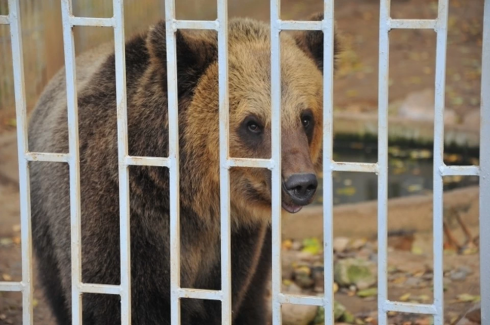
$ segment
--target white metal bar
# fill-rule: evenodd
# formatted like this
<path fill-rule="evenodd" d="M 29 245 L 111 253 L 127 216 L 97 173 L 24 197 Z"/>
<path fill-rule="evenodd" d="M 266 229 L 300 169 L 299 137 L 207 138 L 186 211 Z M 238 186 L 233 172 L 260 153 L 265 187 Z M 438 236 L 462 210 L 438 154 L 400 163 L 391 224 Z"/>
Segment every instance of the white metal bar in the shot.
<path fill-rule="evenodd" d="M 53 162 L 68 162 L 70 157 L 69 154 L 49 153 L 31 152 L 29 152 L 25 154 L 25 159 L 27 159 L 27 161 L 34 161 Z"/>
<path fill-rule="evenodd" d="M 150 157 L 130 156 L 126 156 L 125 159 L 125 165 L 144 166 L 165 167 L 169 167 L 170 163 L 169 159 L 167 158 L 155 157 Z"/>
<path fill-rule="evenodd" d="M 278 27 L 282 30 L 322 30 L 323 26 L 322 21 L 283 21 L 279 20 L 278 23 Z"/>
<path fill-rule="evenodd" d="M 95 284 L 91 284 L 83 283 L 79 285 L 80 291 L 84 293 L 105 294 L 120 295 L 122 290 L 121 291 L 121 286 L 117 285 Z"/>
<path fill-rule="evenodd" d="M 121 325 L 131 325 L 131 257 L 130 250 L 131 246 L 130 229 L 130 200 L 129 169 L 125 159 L 128 155 L 127 104 L 126 81 L 125 44 L 124 21 L 124 0 L 113 0 L 114 24 L 115 67 L 116 75 L 116 92 L 117 114 L 118 159 L 119 183 L 120 234 L 120 271 L 121 283 L 120 287 L 121 301 Z"/>
<path fill-rule="evenodd" d="M 331 169 L 332 170 L 334 171 L 351 172 L 377 173 L 379 171 L 379 167 L 377 163 L 363 163 L 343 162 L 332 162 Z"/>
<path fill-rule="evenodd" d="M 235 158 L 229 158 L 227 164 L 228 167 L 238 167 L 259 168 L 266 168 L 271 169 L 275 166 L 274 165 L 273 161 L 269 159 L 257 159 Z"/>
<path fill-rule="evenodd" d="M 187 20 L 174 20 L 173 24 L 173 28 L 176 29 L 191 29 L 212 30 L 218 30 L 219 26 L 219 25 L 218 21 L 209 21 Z"/>
<path fill-rule="evenodd" d="M 223 295 L 221 291 L 206 290 L 198 289 L 191 289 L 187 288 L 189 289 L 180 289 L 178 292 L 179 298 L 190 298 L 194 299 L 215 300 L 221 300 L 223 299 Z"/>
<path fill-rule="evenodd" d="M 218 10 L 217 15 L 219 25 L 218 28 L 218 62 L 219 94 L 219 134 L 220 156 L 220 193 L 221 233 L 221 282 L 222 304 L 221 310 L 222 314 L 222 324 L 227 325 L 231 325 L 232 321 L 232 290 L 231 257 L 231 237 L 230 214 L 230 176 L 228 167 L 227 167 L 229 155 L 229 96 L 228 73 L 228 0 L 218 0 L 217 3 Z"/>
<path fill-rule="evenodd" d="M 434 315 L 437 313 L 436 307 L 434 305 L 420 304 L 407 303 L 401 302 L 386 301 L 383 307 L 385 312 L 392 311 L 396 312 L 411 313 L 423 314 Z"/>
<path fill-rule="evenodd" d="M 484 5 L 484 14 L 482 52 L 482 68 L 481 97 L 481 117 L 480 121 L 481 125 L 480 144 L 480 196 L 479 200 L 480 226 L 480 274 L 487 274 L 490 269 L 490 229 L 490 146 L 488 142 L 490 138 L 490 0 L 485 0 Z M 486 325 L 490 324 L 490 278 L 487 276 L 481 276 L 480 280 L 481 310 L 481 316 L 482 324 Z"/>
<path fill-rule="evenodd" d="M 325 299 L 322 297 L 310 296 L 296 295 L 290 294 L 286 295 L 281 293 L 278 297 L 279 302 L 282 304 L 286 304 L 307 305 L 322 306 L 326 306 Z M 328 305 L 328 309 L 325 309 L 325 317 L 332 317 L 332 315 L 326 315 L 333 313 L 333 305 Z M 332 309 L 332 311 L 329 310 Z"/>
<path fill-rule="evenodd" d="M 170 161 L 169 174 L 170 224 L 170 277 L 171 299 L 171 325 L 181 325 L 180 283 L 180 200 L 179 195 L 180 191 L 179 176 L 179 146 L 178 109 L 177 61 L 176 40 L 175 30 L 173 25 L 175 20 L 175 0 L 165 0 L 166 35 L 167 67 L 168 118 L 169 132 L 169 163 Z"/>
<path fill-rule="evenodd" d="M 10 20 L 8 16 L 2 15 L 0 15 L 0 25 L 8 25 L 10 24 Z"/>
<path fill-rule="evenodd" d="M 79 286 L 81 282 L 81 230 L 80 181 L 79 143 L 78 120 L 78 111 L 76 81 L 76 74 L 75 55 L 73 31 L 70 22 L 70 17 L 72 14 L 72 4 L 71 0 L 62 0 L 61 5 L 62 13 L 63 37 L 65 60 L 66 85 L 67 107 L 68 116 L 69 160 L 70 198 L 70 215 L 71 237 L 71 274 L 72 296 L 72 324 L 75 325 L 81 324 L 82 318 L 81 291 Z"/>
<path fill-rule="evenodd" d="M 378 108 L 378 191 L 378 200 L 377 204 L 378 214 L 378 325 L 387 325 L 387 313 L 383 308 L 388 296 L 387 273 L 387 205 L 388 191 L 387 187 L 388 181 L 388 157 L 387 153 L 388 143 L 388 100 L 389 82 L 389 25 L 391 0 L 381 0 L 380 5 L 379 44 L 379 63 Z"/>
<path fill-rule="evenodd" d="M 24 290 L 24 286 L 22 282 L 6 282 L 0 281 L 0 291 L 14 291 L 21 292 Z"/>
<path fill-rule="evenodd" d="M 29 164 L 25 158 L 25 154 L 28 150 L 28 127 L 26 105 L 26 99 L 23 57 L 21 22 L 21 12 L 18 0 L 9 0 L 9 11 L 10 31 L 12 50 L 14 81 L 15 104 L 16 110 L 19 174 L 20 209 L 21 225 L 22 278 L 22 314 L 23 324 L 33 324 L 33 283 L 32 260 L 32 243 L 30 185 Z"/>
<path fill-rule="evenodd" d="M 101 18 L 83 17 L 79 17 L 71 16 L 70 18 L 70 22 L 71 26 L 84 26 L 105 27 L 114 27 L 115 25 L 115 19 L 113 18 Z"/>
<path fill-rule="evenodd" d="M 443 276 L 443 244 L 444 240 L 443 233 L 443 179 L 441 174 L 438 169 L 444 165 L 444 122 L 446 59 L 447 35 L 448 7 L 448 0 L 439 0 L 438 7 L 438 13 L 436 30 L 437 34 L 436 53 L 435 86 L 434 128 L 433 181 L 433 235 L 434 291 L 434 305 L 436 312 L 434 315 L 434 325 L 444 325 L 444 299 Z"/>
<path fill-rule="evenodd" d="M 434 29 L 436 28 L 437 20 L 433 19 L 390 19 L 388 20 L 389 28 L 392 29 Z"/>
<path fill-rule="evenodd" d="M 274 163 L 274 167 L 271 172 L 272 176 L 272 188 L 271 192 L 272 200 L 271 204 L 272 216 L 272 325 L 278 325 L 282 324 L 282 311 L 280 299 L 282 279 L 281 246 L 281 191 L 282 187 L 281 164 L 281 60 L 280 37 L 281 28 L 280 24 L 281 0 L 271 0 L 270 18 L 271 42 L 271 137 L 272 149 L 271 156 Z"/>
<path fill-rule="evenodd" d="M 445 166 L 440 166 L 439 171 L 442 177 L 443 176 L 477 176 L 480 174 L 480 170 L 478 166 L 447 166 L 443 165 Z"/>
<path fill-rule="evenodd" d="M 333 96 L 334 45 L 334 0 L 324 0 L 324 9 L 323 34 L 324 38 L 323 91 L 323 225 L 324 259 L 324 294 L 323 305 L 325 313 L 325 325 L 333 325 L 335 322 L 333 309 L 334 303 L 334 289 L 333 285 L 334 279 L 333 268 L 334 270 L 333 229 L 333 177 L 332 172 L 338 164 L 333 161 Z"/>

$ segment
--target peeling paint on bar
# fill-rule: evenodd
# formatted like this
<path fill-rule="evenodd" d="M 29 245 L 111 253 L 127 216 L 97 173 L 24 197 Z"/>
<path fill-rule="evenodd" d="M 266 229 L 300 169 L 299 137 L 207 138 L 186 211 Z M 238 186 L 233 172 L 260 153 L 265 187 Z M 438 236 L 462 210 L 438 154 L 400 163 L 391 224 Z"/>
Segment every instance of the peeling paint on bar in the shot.
<path fill-rule="evenodd" d="M 332 171 L 353 172 L 378 173 L 377 172 L 379 171 L 379 167 L 377 163 L 359 163 L 337 162 L 332 162 L 331 169 Z"/>
<path fill-rule="evenodd" d="M 55 162 L 68 162 L 69 160 L 69 154 L 51 153 L 41 153 L 27 152 L 25 158 L 29 161 L 34 161 Z"/>

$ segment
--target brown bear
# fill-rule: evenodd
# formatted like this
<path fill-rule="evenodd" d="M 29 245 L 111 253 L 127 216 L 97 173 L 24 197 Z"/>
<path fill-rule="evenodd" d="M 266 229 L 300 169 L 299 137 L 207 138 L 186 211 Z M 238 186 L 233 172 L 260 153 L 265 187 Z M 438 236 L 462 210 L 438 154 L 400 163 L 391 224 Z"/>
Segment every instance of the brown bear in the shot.
<path fill-rule="evenodd" d="M 214 31 L 177 31 L 180 169 L 181 267 L 181 287 L 220 290 L 219 138 L 217 37 Z M 81 188 L 82 282 L 87 283 L 120 284 L 118 165 L 114 55 L 109 45 L 81 56 L 77 61 Z M 292 214 L 311 202 L 317 186 L 316 171 L 321 165 L 322 129 L 322 100 L 323 34 L 320 30 L 281 35 L 282 115 L 282 207 Z M 170 324 L 169 175 L 167 168 L 131 166 L 130 173 L 132 324 Z M 270 276 L 271 248 L 270 229 L 271 173 L 268 169 L 232 168 L 231 173 L 232 270 L 233 324 L 266 324 L 269 318 L 266 300 L 266 288 Z M 229 22 L 229 67 L 230 151 L 232 157 L 267 158 L 271 157 L 270 50 L 270 28 L 265 24 L 247 19 L 236 19 Z M 31 166 L 31 185 L 33 237 L 40 277 L 49 304 L 59 324 L 71 324 L 71 285 L 69 169 L 67 164 L 35 162 Z M 146 33 L 132 38 L 126 45 L 128 120 L 128 146 L 130 155 L 164 157 L 168 156 L 168 128 L 165 23 L 159 22 Z M 45 152 L 68 152 L 68 134 L 64 70 L 60 71 L 44 91 L 30 119 L 29 150 Z M 83 324 L 118 324 L 120 320 L 120 297 L 112 295 L 83 294 Z M 182 299 L 182 324 L 221 324 L 221 307 L 219 301 Z"/>

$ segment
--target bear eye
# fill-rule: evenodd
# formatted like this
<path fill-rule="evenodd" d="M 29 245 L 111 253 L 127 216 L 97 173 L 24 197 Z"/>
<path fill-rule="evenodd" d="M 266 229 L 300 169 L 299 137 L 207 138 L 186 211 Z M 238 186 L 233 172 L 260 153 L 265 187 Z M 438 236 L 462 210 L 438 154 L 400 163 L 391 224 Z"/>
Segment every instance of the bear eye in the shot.
<path fill-rule="evenodd" d="M 252 133 L 257 134 L 261 132 L 261 128 L 258 123 L 254 120 L 251 120 L 247 122 L 247 129 Z"/>
<path fill-rule="evenodd" d="M 302 120 L 303 127 L 306 129 L 309 128 L 311 122 L 311 118 L 309 117 L 303 117 Z"/>
<path fill-rule="evenodd" d="M 313 118 L 311 112 L 307 111 L 302 114 L 301 119 L 302 124 L 305 130 L 308 130 L 312 125 Z"/>

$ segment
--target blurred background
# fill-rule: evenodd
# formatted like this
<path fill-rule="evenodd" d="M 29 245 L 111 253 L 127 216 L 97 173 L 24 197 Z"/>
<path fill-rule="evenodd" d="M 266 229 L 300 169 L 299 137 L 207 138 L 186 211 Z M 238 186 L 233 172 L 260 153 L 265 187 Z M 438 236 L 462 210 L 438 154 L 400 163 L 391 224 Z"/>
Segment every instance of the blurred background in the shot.
<path fill-rule="evenodd" d="M 436 33 L 430 30 L 396 30 L 390 32 L 389 121 L 389 257 L 389 299 L 424 303 L 432 303 L 432 152 Z M 334 87 L 334 160 L 339 161 L 377 162 L 377 140 L 379 0 L 336 0 L 335 16 L 342 46 Z M 374 324 L 376 319 L 377 175 L 362 173 L 334 173 L 334 229 L 336 261 L 336 316 L 340 323 Z M 445 97 L 445 162 L 449 165 L 478 165 L 481 64 L 483 18 L 483 0 L 450 0 Z M 478 177 L 445 177 L 445 275 L 447 324 L 454 324 L 479 301 L 478 220 Z M 8 26 L 0 25 L 0 281 L 20 280 L 19 212 L 14 99 L 11 46 Z M 60 0 L 21 0 L 21 8 L 27 102 L 30 111 L 47 82 L 64 64 Z M 283 274 L 285 291 L 310 293 L 323 291 L 321 280 L 323 272 L 322 247 L 322 191 L 321 187 L 315 204 L 298 215 L 283 215 Z M 162 0 L 125 0 L 125 27 L 126 37 L 143 31 L 163 17 L 165 9 Z M 437 17 L 438 0 L 392 0 L 391 18 L 433 19 Z M 176 0 L 177 19 L 216 19 L 217 6 L 214 0 Z M 251 17 L 267 22 L 270 14 L 269 0 L 229 0 L 229 17 Z M 76 54 L 113 39 L 113 32 L 110 28 L 76 27 L 74 31 Z M 322 0 L 282 0 L 282 19 L 303 20 L 324 9 Z M 112 17 L 112 0 L 73 0 L 75 16 Z M 13 293 L 0 293 L 0 324 L 20 324 L 20 295 Z M 285 320 L 293 324 L 315 324 L 321 322 L 322 311 L 316 308 L 284 306 Z M 430 324 L 430 319 L 418 315 L 389 314 L 392 324 Z M 36 291 L 35 317 L 39 324 L 51 324 L 50 315 L 44 307 L 41 294 Z M 0 0 L 0 15 L 8 14 L 7 0 Z M 359 275 L 352 269 L 361 270 Z"/>

